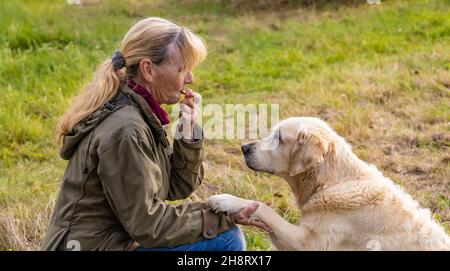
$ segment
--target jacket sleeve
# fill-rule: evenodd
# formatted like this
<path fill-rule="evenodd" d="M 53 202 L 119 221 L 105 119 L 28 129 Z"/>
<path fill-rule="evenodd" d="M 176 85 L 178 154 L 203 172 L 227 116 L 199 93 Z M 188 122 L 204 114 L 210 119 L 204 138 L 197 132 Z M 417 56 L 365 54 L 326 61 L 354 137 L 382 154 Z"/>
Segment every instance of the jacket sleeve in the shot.
<path fill-rule="evenodd" d="M 203 151 L 202 146 L 204 140 L 200 139 L 195 142 L 191 143 L 186 142 L 182 139 L 175 139 L 173 143 L 173 153 L 171 157 L 171 168 L 170 187 L 168 195 L 168 200 L 172 200 L 185 199 L 195 191 L 202 182 L 204 175 L 204 170 L 202 162 L 203 158 Z"/>
<path fill-rule="evenodd" d="M 191 195 L 202 182 L 204 175 L 204 170 L 202 162 L 204 157 L 203 148 L 203 129 L 196 123 L 194 132 L 196 140 L 193 142 L 188 142 L 184 140 L 179 132 L 177 130 L 173 144 L 173 152 L 170 159 L 171 163 L 171 170 L 170 187 L 168 195 L 168 200 L 173 200 L 184 199 Z"/>
<path fill-rule="evenodd" d="M 208 210 L 206 204 L 201 202 L 194 202 L 177 205 L 168 204 L 155 196 L 160 184 L 161 171 L 153 151 L 146 142 L 140 141 L 134 134 L 123 137 L 100 153 L 97 172 L 101 180 L 106 197 L 113 211 L 132 239 L 145 247 L 171 247 L 194 242 L 199 240 L 203 237 L 212 238 L 218 233 L 226 230 L 234 226 L 234 220 L 224 213 L 216 214 Z"/>

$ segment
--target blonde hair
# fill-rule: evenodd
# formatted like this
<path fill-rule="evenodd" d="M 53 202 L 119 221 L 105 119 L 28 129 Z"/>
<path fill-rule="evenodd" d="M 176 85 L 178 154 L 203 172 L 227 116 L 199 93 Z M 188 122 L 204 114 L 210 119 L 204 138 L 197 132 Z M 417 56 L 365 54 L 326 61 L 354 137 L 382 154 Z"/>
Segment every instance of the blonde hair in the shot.
<path fill-rule="evenodd" d="M 151 17 L 139 21 L 133 26 L 129 30 L 122 41 L 120 51 L 126 63 L 126 71 L 116 71 L 112 63 L 112 59 L 108 59 L 101 63 L 94 73 L 93 80 L 87 84 L 58 122 L 56 129 L 56 139 L 59 144 L 62 138 L 72 130 L 76 124 L 100 108 L 100 107 L 117 94 L 120 86 L 124 82 L 125 74 L 135 76 L 141 59 L 148 58 L 156 65 L 162 64 L 168 57 L 168 47 L 173 43 L 180 53 L 184 64 L 183 70 L 190 70 L 205 59 L 207 54 L 206 48 L 202 40 L 188 29 L 177 25 L 176 24 L 161 18 Z"/>

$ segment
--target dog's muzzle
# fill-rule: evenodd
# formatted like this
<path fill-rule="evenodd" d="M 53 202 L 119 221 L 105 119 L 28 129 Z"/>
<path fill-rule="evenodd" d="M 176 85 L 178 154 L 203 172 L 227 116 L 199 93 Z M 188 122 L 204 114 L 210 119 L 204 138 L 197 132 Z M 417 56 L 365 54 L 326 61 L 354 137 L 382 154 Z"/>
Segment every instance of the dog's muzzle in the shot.
<path fill-rule="evenodd" d="M 256 170 L 256 169 L 253 164 L 254 164 L 254 159 L 252 155 L 252 149 L 254 144 L 252 143 L 248 144 L 246 144 L 241 146 L 242 154 L 243 152 L 245 162 L 248 167 L 254 170 Z"/>

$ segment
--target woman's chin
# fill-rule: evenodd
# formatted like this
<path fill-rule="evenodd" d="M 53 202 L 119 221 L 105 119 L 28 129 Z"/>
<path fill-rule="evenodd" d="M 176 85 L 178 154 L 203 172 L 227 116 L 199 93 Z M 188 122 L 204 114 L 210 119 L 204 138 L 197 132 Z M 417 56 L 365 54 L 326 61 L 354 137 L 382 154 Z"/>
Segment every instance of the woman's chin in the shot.
<path fill-rule="evenodd" d="M 168 104 L 177 104 L 179 102 L 180 98 L 181 95 L 179 94 L 177 94 L 177 96 L 172 98 L 167 102 L 165 103 Z"/>
<path fill-rule="evenodd" d="M 168 97 L 162 102 L 160 103 L 162 104 L 166 104 L 170 105 L 178 103 L 180 99 L 181 95 L 181 93 L 180 93 L 176 94 L 176 95 L 172 97 Z"/>

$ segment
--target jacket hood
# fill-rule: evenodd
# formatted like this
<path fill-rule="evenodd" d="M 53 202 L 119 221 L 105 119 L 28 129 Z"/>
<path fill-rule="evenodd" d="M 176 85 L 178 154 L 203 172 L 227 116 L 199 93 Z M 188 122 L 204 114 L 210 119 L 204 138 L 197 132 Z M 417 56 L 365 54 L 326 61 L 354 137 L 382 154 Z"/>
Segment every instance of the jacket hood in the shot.
<path fill-rule="evenodd" d="M 88 135 L 104 120 L 111 114 L 129 103 L 129 98 L 119 90 L 119 94 L 104 105 L 99 109 L 91 114 L 81 121 L 67 134 L 63 138 L 63 142 L 62 146 L 60 150 L 60 155 L 64 160 L 69 160 L 71 156 L 74 152 L 81 141 Z"/>
<path fill-rule="evenodd" d="M 117 95 L 99 109 L 78 123 L 68 134 L 64 136 L 62 147 L 60 151 L 60 156 L 68 161 L 80 142 L 94 130 L 98 125 L 110 115 L 121 108 L 126 105 L 133 105 L 138 108 L 149 127 L 154 131 L 156 136 L 164 147 L 168 147 L 169 145 L 166 132 L 160 122 L 154 115 L 144 99 L 140 95 L 136 93 L 127 86 L 123 84 Z"/>

